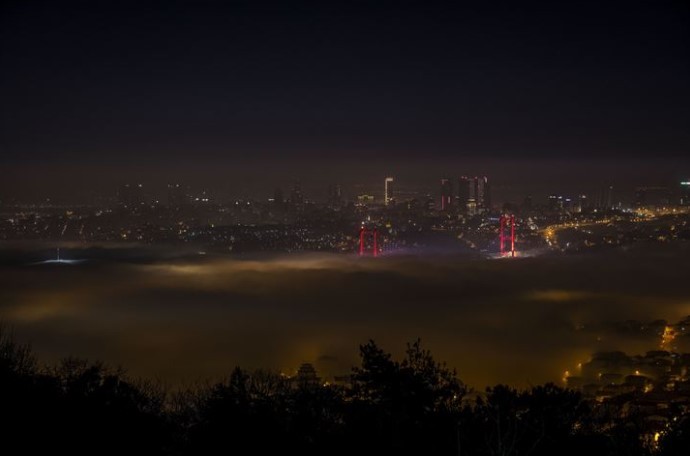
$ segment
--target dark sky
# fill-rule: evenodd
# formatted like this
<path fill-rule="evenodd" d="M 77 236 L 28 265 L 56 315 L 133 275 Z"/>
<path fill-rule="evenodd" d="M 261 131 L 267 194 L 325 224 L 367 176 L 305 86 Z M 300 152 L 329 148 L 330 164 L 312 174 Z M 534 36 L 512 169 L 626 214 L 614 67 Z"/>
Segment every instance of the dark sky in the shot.
<path fill-rule="evenodd" d="M 479 160 L 555 160 L 593 159 L 678 161 L 690 148 L 690 9 L 688 2 L 473 2 L 473 6 L 450 8 L 447 2 L 281 2 L 282 6 L 260 1 L 118 1 L 54 2 L 4 1 L 0 15 L 0 165 L 19 170 L 35 164 L 67 167 L 162 166 L 179 170 L 200 163 L 223 166 L 252 161 L 281 163 L 280 169 L 295 176 L 306 162 L 357 163 L 370 157 L 379 162 Z"/>

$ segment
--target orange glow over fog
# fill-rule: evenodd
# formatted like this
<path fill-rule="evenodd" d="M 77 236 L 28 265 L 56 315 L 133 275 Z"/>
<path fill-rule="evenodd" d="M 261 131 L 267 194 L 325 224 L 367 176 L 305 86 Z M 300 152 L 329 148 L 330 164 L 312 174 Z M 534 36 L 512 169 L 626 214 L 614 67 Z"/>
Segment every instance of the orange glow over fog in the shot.
<path fill-rule="evenodd" d="M 4 267 L 1 277 L 2 318 L 13 327 L 20 338 L 31 341 L 41 358 L 52 361 L 69 354 L 123 365 L 134 374 L 160 378 L 176 383 L 223 375 L 236 364 L 251 368 L 265 367 L 288 372 L 303 362 L 313 362 L 322 376 L 345 374 L 357 361 L 357 346 L 372 338 L 394 353 L 401 353 L 406 343 L 420 337 L 437 358 L 458 369 L 461 378 L 475 387 L 501 382 L 523 385 L 560 380 L 566 367 L 571 372 L 594 351 L 613 349 L 640 353 L 658 346 L 659 340 L 628 339 L 622 334 L 588 332 L 590 322 L 682 318 L 689 308 L 680 270 L 663 261 L 642 263 L 650 281 L 630 281 L 639 264 L 622 259 L 591 257 L 594 263 L 576 258 L 534 258 L 503 262 L 483 261 L 447 257 L 361 258 L 332 255 L 295 255 L 248 261 L 205 258 L 198 261 L 177 261 L 168 263 L 85 265 L 58 267 Z M 644 287 L 652 280 L 664 290 L 664 296 L 649 293 Z M 559 277 L 557 284 L 548 277 Z"/>

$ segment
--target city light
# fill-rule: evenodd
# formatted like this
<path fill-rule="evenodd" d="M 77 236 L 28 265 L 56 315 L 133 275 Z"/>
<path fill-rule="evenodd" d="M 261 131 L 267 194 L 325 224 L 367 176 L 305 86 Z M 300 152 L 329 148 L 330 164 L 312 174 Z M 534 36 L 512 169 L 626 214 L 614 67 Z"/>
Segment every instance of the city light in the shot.
<path fill-rule="evenodd" d="M 9 453 L 89 455 L 321 454 L 348 455 L 674 456 L 690 454 L 690 111 L 688 2 L 456 2 L 440 1 L 272 2 L 232 1 L 80 2 L 55 0 L 0 3 L 0 401 L 2 442 Z"/>

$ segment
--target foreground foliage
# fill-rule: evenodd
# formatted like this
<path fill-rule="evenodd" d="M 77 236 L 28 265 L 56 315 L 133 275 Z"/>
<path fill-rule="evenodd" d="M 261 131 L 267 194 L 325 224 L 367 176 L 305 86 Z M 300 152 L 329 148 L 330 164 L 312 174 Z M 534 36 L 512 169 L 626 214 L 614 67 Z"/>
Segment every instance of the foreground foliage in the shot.
<path fill-rule="evenodd" d="M 273 454 L 294 450 L 304 454 L 319 454 L 540 455 L 643 455 L 652 452 L 664 455 L 686 454 L 690 439 L 690 417 L 682 417 L 655 448 L 645 444 L 634 418 L 620 420 L 614 412 L 591 408 L 574 392 L 549 384 L 522 391 L 499 385 L 476 397 L 462 385 L 455 372 L 438 362 L 418 342 L 409 345 L 402 360 L 396 361 L 372 341 L 360 347 L 361 364 L 353 370 L 351 383 L 346 386 L 326 385 L 313 381 L 300 381 L 266 371 L 248 372 L 236 367 L 225 381 L 170 395 L 154 384 L 130 379 L 121 371 L 109 369 L 101 364 L 70 358 L 53 367 L 40 367 L 28 346 L 18 344 L 0 329 L 0 436 L 6 448 L 16 448 L 25 454 L 51 453 L 86 454 L 163 454 L 170 455 L 224 453 L 229 454 Z"/>

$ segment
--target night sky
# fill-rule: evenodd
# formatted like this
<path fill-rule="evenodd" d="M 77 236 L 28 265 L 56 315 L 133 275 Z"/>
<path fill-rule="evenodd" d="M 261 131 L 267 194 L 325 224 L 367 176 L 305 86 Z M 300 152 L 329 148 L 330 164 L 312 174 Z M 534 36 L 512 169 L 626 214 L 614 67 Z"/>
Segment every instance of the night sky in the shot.
<path fill-rule="evenodd" d="M 312 360 L 323 372 L 344 373 L 356 362 L 356 345 L 372 337 L 392 348 L 420 336 L 470 384 L 482 387 L 499 381 L 525 386 L 553 379 L 599 350 L 639 353 L 658 346 L 657 332 L 638 339 L 637 324 L 662 319 L 672 323 L 690 315 L 687 280 L 689 214 L 677 206 L 680 183 L 690 177 L 690 1 L 534 2 L 334 1 L 45 1 L 0 1 L 0 330 L 4 320 L 49 363 L 69 353 L 131 368 L 137 375 L 183 382 L 219 376 L 233 365 L 288 370 Z M 440 203 L 439 178 L 451 177 L 458 203 L 430 210 L 426 203 Z M 488 176 L 489 187 L 465 185 L 460 199 L 458 176 Z M 385 176 L 395 176 L 393 204 L 381 204 Z M 637 186 L 666 186 L 638 194 L 637 212 L 627 212 Z M 374 204 L 348 205 L 360 194 L 374 195 Z M 632 321 L 629 334 L 605 325 Z M 278 187 L 288 199 L 266 203 Z M 505 251 L 509 219 L 511 255 Z M 305 199 L 291 188 L 299 180 Z"/>
<path fill-rule="evenodd" d="M 373 178 L 391 171 L 404 173 L 404 163 L 434 163 L 429 175 L 464 173 L 458 163 L 493 163 L 486 167 L 500 177 L 500 162 L 507 159 L 531 169 L 534 164 L 606 160 L 608 173 L 619 163 L 648 173 L 652 160 L 668 170 L 683 162 L 690 144 L 690 10 L 688 2 L 545 2 L 477 2 L 469 8 L 431 2 L 283 2 L 281 6 L 265 2 L 175 1 L 64 2 L 5 1 L 0 12 L 0 165 L 11 175 L 7 182 L 55 183 L 55 169 L 66 180 L 102 181 L 105 174 L 120 173 L 119 179 L 159 171 L 169 177 L 199 179 L 208 167 L 218 181 L 242 164 L 252 163 L 265 174 L 295 177 L 319 174 L 348 174 L 366 167 Z"/>

